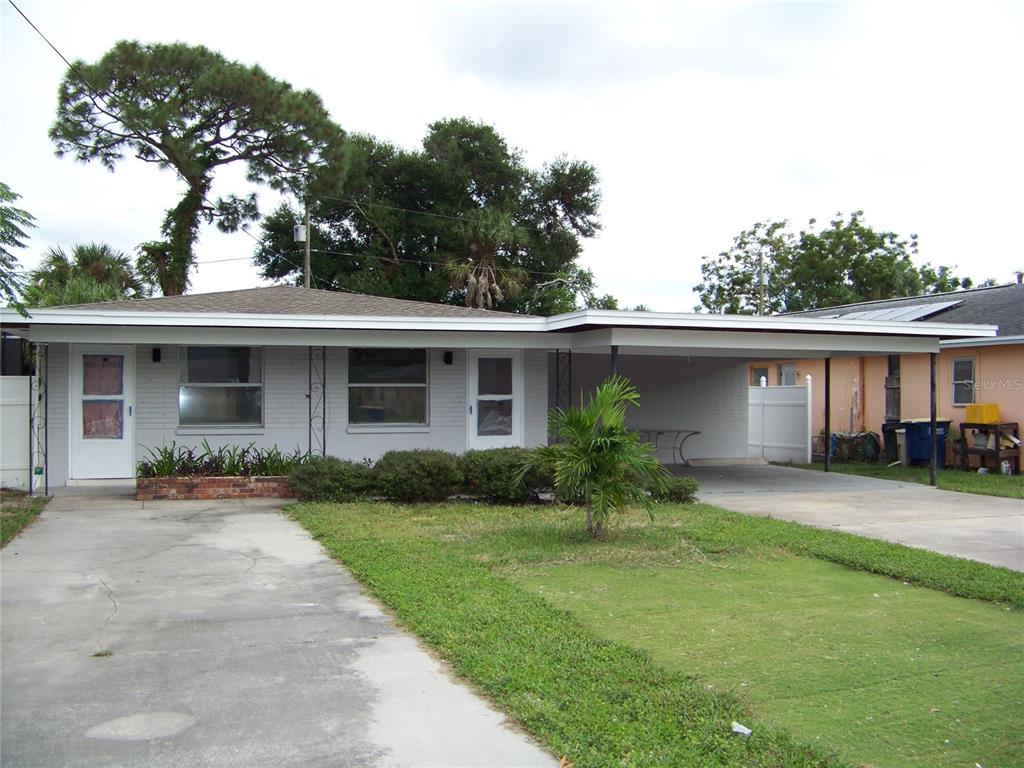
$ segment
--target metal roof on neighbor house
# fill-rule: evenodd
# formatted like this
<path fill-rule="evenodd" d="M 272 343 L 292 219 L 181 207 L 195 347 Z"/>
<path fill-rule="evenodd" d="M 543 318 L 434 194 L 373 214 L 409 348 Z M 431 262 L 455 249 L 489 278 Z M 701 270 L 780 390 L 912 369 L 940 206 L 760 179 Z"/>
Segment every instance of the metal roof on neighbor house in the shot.
<path fill-rule="evenodd" d="M 111 311 L 123 310 L 183 313 L 222 313 L 263 315 L 428 317 L 459 318 L 530 317 L 517 314 L 345 292 L 303 288 L 294 286 L 271 286 L 258 288 L 200 294 L 193 294 L 57 307 L 51 309 Z"/>
<path fill-rule="evenodd" d="M 895 299 L 864 302 L 802 312 L 787 313 L 785 316 L 856 319 L 916 319 L 874 316 L 867 318 L 866 313 L 882 313 L 887 310 L 892 310 L 930 307 L 934 310 L 917 319 L 924 322 L 931 322 L 998 325 L 998 336 L 1024 334 L 1024 285 L 1013 283 L 1004 285 Z"/>

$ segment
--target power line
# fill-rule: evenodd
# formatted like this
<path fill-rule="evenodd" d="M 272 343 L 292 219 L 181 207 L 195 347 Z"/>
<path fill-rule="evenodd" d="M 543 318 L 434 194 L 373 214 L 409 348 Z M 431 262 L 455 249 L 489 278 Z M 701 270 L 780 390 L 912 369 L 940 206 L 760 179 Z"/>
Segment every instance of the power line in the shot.
<path fill-rule="evenodd" d="M 358 202 L 350 199 L 346 199 L 327 196 L 323 196 L 321 199 L 347 203 L 354 208 L 360 205 L 366 205 L 430 217 L 452 220 L 466 223 L 467 219 L 465 216 L 460 216 L 410 209 L 377 202 L 363 200 Z"/>
<path fill-rule="evenodd" d="M 39 36 L 67 66 L 89 91 L 106 106 L 108 111 L 125 125 L 136 130 L 108 100 L 108 95 L 95 88 L 79 69 L 60 51 L 17 5 L 13 0 L 7 1 Z M 406 263 L 428 266 L 440 266 L 437 262 L 396 257 L 392 258 L 366 253 L 361 254 L 319 249 L 310 249 L 316 252 L 327 255 L 340 255 L 356 258 L 376 258 L 384 261 Z M 360 201 L 366 205 L 436 218 L 465 222 L 465 217 L 415 210 L 369 201 Z M 564 273 L 549 272 L 523 269 L 524 274 L 547 277 L 564 278 Z M 232 261 L 251 260 L 251 257 L 236 257 L 221 260 L 195 261 L 193 265 L 220 263 Z M 321 199 L 343 202 L 357 208 L 360 203 L 340 198 L 325 196 Z M 237 231 L 241 231 L 254 240 L 257 244 L 262 245 L 262 240 L 241 226 Z M 279 257 L 301 271 L 305 268 L 281 253 Z M 311 278 L 317 280 L 323 285 L 329 285 L 328 281 L 314 274 L 311 269 Z M 204 194 L 202 200 L 213 208 L 213 203 Z M 171 167 L 165 159 L 160 165 Z M 119 209 L 126 211 L 151 209 Z"/>

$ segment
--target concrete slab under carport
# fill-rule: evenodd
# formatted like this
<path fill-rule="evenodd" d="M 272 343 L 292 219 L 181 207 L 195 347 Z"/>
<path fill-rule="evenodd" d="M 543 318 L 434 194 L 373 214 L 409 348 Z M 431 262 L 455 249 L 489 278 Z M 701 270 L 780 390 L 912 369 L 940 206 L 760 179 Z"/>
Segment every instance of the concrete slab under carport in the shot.
<path fill-rule="evenodd" d="M 145 502 L 87 494 L 55 497 L 37 522 L 2 550 L 2 745 L 4 766 L 228 766 L 557 766 L 557 761 L 508 724 L 504 715 L 457 681 L 386 614 L 300 526 L 281 515 L 278 501 Z"/>
<path fill-rule="evenodd" d="M 672 467 L 673 473 L 693 477 L 700 483 L 699 500 L 744 514 L 767 516 L 862 535 L 1024 571 L 1024 500 L 945 491 L 919 484 L 771 465 L 739 466 Z"/>

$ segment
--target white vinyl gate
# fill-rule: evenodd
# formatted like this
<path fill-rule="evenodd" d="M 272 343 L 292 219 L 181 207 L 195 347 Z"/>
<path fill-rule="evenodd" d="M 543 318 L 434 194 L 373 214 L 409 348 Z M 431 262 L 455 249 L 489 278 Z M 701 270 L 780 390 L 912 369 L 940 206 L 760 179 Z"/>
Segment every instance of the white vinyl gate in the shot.
<path fill-rule="evenodd" d="M 0 485 L 5 488 L 27 490 L 29 477 L 29 376 L 0 376 Z"/>
<path fill-rule="evenodd" d="M 771 461 L 799 463 L 810 463 L 812 446 L 812 403 L 811 376 L 807 375 L 804 386 L 765 386 L 762 378 L 762 386 L 749 388 L 748 405 L 748 456 L 761 457 Z"/>

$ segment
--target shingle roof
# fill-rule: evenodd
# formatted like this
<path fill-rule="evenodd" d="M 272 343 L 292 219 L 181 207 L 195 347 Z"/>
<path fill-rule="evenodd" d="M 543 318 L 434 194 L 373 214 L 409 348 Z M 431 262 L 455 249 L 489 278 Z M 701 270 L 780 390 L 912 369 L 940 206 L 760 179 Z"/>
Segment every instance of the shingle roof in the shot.
<path fill-rule="evenodd" d="M 922 319 L 921 322 L 972 323 L 998 325 L 998 336 L 1024 334 L 1024 285 L 1012 283 L 1005 285 L 894 299 L 858 303 L 790 314 L 811 317 L 836 317 L 871 309 L 906 307 L 936 303 L 958 302 L 953 306 L 949 306 Z"/>
<path fill-rule="evenodd" d="M 209 293 L 75 305 L 76 310 L 177 312 L 188 313 L 225 313 L 283 315 L 338 316 L 436 317 L 493 318 L 497 316 L 527 317 L 522 315 L 433 303 L 382 297 L 353 293 L 302 288 L 293 286 L 272 286 L 259 288 Z"/>

